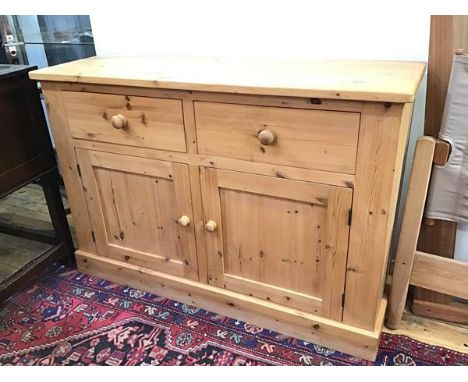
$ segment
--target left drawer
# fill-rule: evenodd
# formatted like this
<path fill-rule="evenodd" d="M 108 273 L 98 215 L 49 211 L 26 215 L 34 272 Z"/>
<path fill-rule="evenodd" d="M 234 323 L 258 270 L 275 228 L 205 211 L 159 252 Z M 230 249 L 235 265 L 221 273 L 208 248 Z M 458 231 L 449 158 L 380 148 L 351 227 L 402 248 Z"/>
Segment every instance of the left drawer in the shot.
<path fill-rule="evenodd" d="M 70 132 L 73 138 L 119 144 L 124 145 L 152 148 L 171 151 L 186 152 L 185 132 L 181 100 L 160 98 L 82 92 L 64 91 L 63 96 Z"/>

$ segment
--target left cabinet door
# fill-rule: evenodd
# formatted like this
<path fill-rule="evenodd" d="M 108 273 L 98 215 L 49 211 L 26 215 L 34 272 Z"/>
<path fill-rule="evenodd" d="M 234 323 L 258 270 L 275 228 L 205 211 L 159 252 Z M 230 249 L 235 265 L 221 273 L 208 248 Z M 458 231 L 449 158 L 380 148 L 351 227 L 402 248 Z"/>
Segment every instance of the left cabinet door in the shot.
<path fill-rule="evenodd" d="M 76 149 L 77 156 L 98 254 L 172 275 L 198 280 L 198 272 L 192 210 L 188 165 L 144 158 L 80 149 Z"/>

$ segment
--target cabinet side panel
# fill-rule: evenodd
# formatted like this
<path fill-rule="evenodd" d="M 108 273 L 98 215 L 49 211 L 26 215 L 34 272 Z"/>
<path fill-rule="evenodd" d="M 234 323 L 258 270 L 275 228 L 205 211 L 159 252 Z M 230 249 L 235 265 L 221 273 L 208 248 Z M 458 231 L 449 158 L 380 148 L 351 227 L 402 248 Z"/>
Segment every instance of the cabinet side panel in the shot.
<path fill-rule="evenodd" d="M 390 104 L 369 103 L 364 105 L 361 120 L 357 161 L 352 221 L 346 280 L 346 298 L 343 319 L 345 323 L 370 330 L 374 329 L 376 317 L 382 296 L 389 250 L 404 156 L 412 113 L 413 104 Z"/>
<path fill-rule="evenodd" d="M 88 250 L 92 253 L 96 253 L 96 248 L 93 239 L 91 227 L 86 202 L 80 177 L 78 171 L 77 162 L 71 136 L 70 135 L 60 85 L 56 83 L 42 83 L 42 87 L 46 102 L 51 123 L 52 132 L 54 137 L 60 170 L 65 186 L 69 202 L 79 244 L 80 250 Z"/>

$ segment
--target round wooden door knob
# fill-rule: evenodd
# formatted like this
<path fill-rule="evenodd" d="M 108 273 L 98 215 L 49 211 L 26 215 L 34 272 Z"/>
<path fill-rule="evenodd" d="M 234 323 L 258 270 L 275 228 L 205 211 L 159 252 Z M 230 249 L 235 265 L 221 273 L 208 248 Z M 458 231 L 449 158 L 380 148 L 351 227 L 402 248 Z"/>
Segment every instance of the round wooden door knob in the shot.
<path fill-rule="evenodd" d="M 120 114 L 119 114 L 112 116 L 111 119 L 112 126 L 117 129 L 124 129 L 126 128 L 128 124 L 128 120 L 127 119 L 124 115 Z"/>
<path fill-rule="evenodd" d="M 261 144 L 266 145 L 270 145 L 274 143 L 276 139 L 276 136 L 274 132 L 268 129 L 263 129 L 265 130 L 261 130 L 258 134 L 257 137 Z"/>
<path fill-rule="evenodd" d="M 184 215 L 182 215 L 177 221 L 178 224 L 185 227 L 186 225 L 187 227 L 190 223 L 190 218 L 188 216 Z"/>
<path fill-rule="evenodd" d="M 217 228 L 217 223 L 215 221 L 209 220 L 205 225 L 205 229 L 210 232 L 214 232 Z"/>

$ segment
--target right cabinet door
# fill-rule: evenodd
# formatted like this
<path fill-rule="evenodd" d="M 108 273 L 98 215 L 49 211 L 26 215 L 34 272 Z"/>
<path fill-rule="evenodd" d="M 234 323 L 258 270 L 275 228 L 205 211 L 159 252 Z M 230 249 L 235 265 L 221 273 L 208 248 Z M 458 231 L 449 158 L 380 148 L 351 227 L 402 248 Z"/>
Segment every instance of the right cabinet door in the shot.
<path fill-rule="evenodd" d="M 209 284 L 287 306 L 338 320 L 342 320 L 342 307 L 349 234 L 349 215 L 352 203 L 352 189 L 308 182 L 201 167 L 201 177 Z"/>

